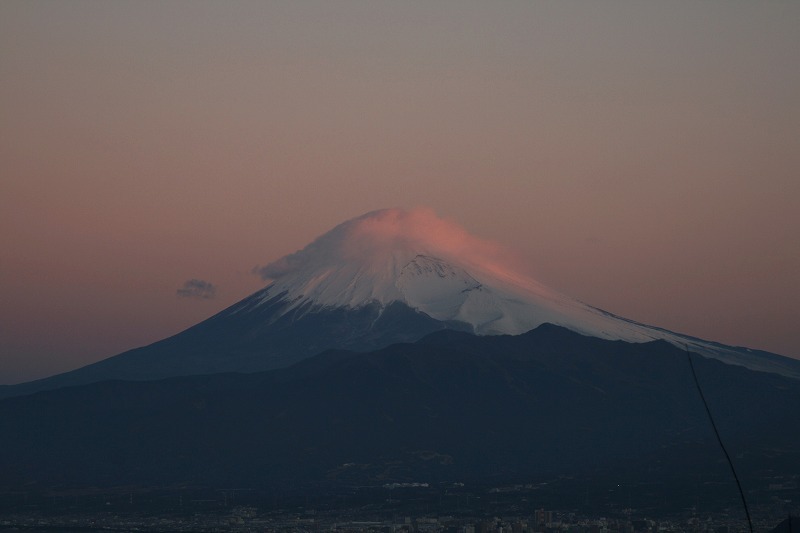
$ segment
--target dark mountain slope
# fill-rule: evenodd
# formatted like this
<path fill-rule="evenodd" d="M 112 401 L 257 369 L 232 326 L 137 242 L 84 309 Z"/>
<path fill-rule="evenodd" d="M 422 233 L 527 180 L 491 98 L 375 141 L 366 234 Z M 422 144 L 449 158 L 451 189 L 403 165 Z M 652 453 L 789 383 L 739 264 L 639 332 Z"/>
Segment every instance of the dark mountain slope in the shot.
<path fill-rule="evenodd" d="M 0 488 L 71 486 L 202 484 L 265 487 L 287 484 L 381 484 L 393 481 L 462 481 L 574 474 L 685 481 L 703 475 L 726 480 L 727 473 L 692 380 L 685 353 L 662 341 L 635 344 L 584 337 L 558 327 L 544 326 L 522 336 L 477 337 L 450 331 L 433 334 L 414 344 L 398 344 L 372 353 L 327 352 L 288 368 L 263 373 L 196 376 L 148 382 L 104 382 L 0 400 Z M 724 437 L 751 481 L 770 472 L 800 471 L 799 434 L 795 419 L 800 410 L 800 387 L 796 380 L 695 357 L 695 365 Z"/>
<path fill-rule="evenodd" d="M 264 302 L 262 290 L 212 317 L 176 335 L 150 345 L 135 349 L 70 372 L 31 382 L 10 386 L 0 386 L 0 398 L 29 394 L 34 392 L 107 380 L 154 380 L 175 376 L 209 374 L 228 372 L 256 372 L 284 367 L 329 349 L 373 350 L 398 342 L 413 342 L 431 332 L 444 328 L 467 329 L 465 324 L 438 321 L 397 301 L 382 309 L 378 304 L 355 309 L 336 308 L 312 309 L 310 303 L 284 314 L 287 303 L 281 295 Z"/>

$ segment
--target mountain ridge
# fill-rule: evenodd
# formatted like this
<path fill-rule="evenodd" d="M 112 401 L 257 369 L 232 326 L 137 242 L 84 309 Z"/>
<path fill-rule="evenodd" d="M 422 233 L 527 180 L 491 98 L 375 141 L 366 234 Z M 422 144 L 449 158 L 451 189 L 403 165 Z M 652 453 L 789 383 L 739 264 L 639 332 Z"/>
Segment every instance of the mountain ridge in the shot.
<path fill-rule="evenodd" d="M 497 246 L 469 235 L 464 229 L 425 210 L 386 209 L 374 211 L 339 224 L 298 251 L 257 269 L 268 285 L 208 319 L 173 336 L 72 371 L 27 383 L 0 387 L 0 397 L 107 379 L 158 379 L 171 376 L 236 372 L 254 372 L 287 366 L 328 349 L 374 350 L 398 342 L 413 342 L 436 330 L 448 329 L 464 330 L 484 335 L 523 334 L 548 322 L 596 338 L 641 342 L 663 339 L 678 347 L 729 363 L 800 379 L 800 361 L 765 352 L 727 346 L 648 325 L 610 313 L 561 294 L 514 270 Z"/>
<path fill-rule="evenodd" d="M 400 343 L 370 352 L 330 350 L 285 368 L 258 373 L 185 376 L 143 382 L 107 381 L 0 400 L 1 488 L 35 490 L 89 486 L 171 486 L 308 487 L 324 485 L 334 488 L 422 481 L 432 483 L 584 476 L 615 484 L 622 477 L 647 483 L 655 503 L 686 490 L 702 474 L 710 494 L 728 503 L 737 497 L 696 391 L 684 351 L 666 342 L 632 343 L 583 336 L 557 326 L 543 326 L 521 336 L 475 336 L 467 332 L 437 331 L 414 343 Z M 798 471 L 800 464 L 793 413 L 800 409 L 799 381 L 692 355 L 698 375 L 718 425 L 750 490 L 764 492 L 777 476 Z"/>

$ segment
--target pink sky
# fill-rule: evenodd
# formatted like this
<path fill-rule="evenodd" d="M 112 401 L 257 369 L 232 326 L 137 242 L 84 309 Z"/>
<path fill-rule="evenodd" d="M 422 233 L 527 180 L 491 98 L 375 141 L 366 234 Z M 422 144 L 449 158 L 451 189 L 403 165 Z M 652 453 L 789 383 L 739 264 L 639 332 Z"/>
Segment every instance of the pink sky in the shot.
<path fill-rule="evenodd" d="M 536 278 L 562 292 L 625 317 L 707 339 L 800 357 L 800 92 L 800 3 L 726 1 L 651 3 L 619 2 L 223 2 L 46 2 L 6 0 L 0 8 L 0 384 L 22 381 L 67 370 L 176 333 L 258 289 L 263 283 L 251 270 L 295 251 L 343 220 L 380 208 L 427 206 L 478 236 L 516 250 Z M 206 280 L 216 287 L 215 298 L 179 298 L 175 293 L 190 279 Z"/>

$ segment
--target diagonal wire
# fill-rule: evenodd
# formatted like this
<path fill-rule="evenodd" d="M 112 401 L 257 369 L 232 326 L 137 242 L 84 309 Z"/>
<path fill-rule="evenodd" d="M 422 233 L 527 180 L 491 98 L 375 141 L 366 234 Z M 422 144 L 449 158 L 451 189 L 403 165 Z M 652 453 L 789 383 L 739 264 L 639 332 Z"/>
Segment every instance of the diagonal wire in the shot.
<path fill-rule="evenodd" d="M 740 481 L 736 472 L 732 461 L 723 443 L 711 413 L 697 377 L 691 356 L 687 345 L 685 345 L 687 356 L 692 373 L 695 385 L 699 393 L 717 440 L 726 458 L 734 478 L 741 497 L 742 502 L 746 515 L 749 527 L 749 531 L 753 533 L 753 527 L 748 506 L 746 500 Z"/>

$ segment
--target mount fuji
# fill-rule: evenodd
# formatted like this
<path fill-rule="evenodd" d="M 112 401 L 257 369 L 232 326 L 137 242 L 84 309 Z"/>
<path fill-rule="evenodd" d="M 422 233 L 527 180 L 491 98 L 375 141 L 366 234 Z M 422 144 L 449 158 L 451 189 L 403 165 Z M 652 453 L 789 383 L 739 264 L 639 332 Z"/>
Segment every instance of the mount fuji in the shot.
<path fill-rule="evenodd" d="M 28 383 L 0 388 L 0 397 L 109 380 L 154 380 L 168 377 L 231 372 L 249 373 L 285 367 L 330 349 L 369 351 L 402 342 L 414 342 L 437 330 L 451 329 L 481 335 L 519 335 L 548 322 L 586 336 L 635 343 L 663 340 L 714 360 L 800 379 L 800 361 L 765 352 L 710 342 L 623 318 L 565 296 L 518 272 L 498 246 L 473 236 L 454 223 L 438 218 L 431 210 L 376 210 L 340 224 L 301 250 L 253 270 L 269 283 L 264 288 L 212 317 L 172 337 L 63 374 Z"/>
<path fill-rule="evenodd" d="M 531 502 L 547 498 L 555 508 L 574 508 L 576 495 L 592 488 L 597 512 L 634 507 L 678 511 L 697 505 L 693 498 L 701 481 L 705 508 L 728 509 L 738 498 L 705 414 L 714 412 L 718 434 L 724 435 L 749 494 L 763 502 L 774 502 L 776 484 L 784 501 L 799 501 L 800 441 L 800 362 L 773 354 L 717 344 L 624 319 L 561 294 L 521 274 L 499 247 L 475 237 L 428 211 L 391 209 L 372 212 L 340 224 L 297 252 L 254 270 L 268 282 L 264 288 L 216 315 L 172 337 L 57 376 L 0 389 L 0 509 L 21 509 L 31 493 L 48 502 L 56 495 L 109 490 L 149 500 L 156 490 L 175 505 L 176 488 L 218 494 L 227 487 L 241 487 L 261 506 L 279 492 L 289 490 L 304 501 L 323 496 L 337 503 L 353 494 L 391 510 L 405 498 L 386 487 L 426 484 L 439 501 L 458 486 L 483 503 L 487 487 L 525 486 Z M 697 393 L 701 383 L 706 406 Z M 522 493 L 512 493 L 516 507 Z"/>

